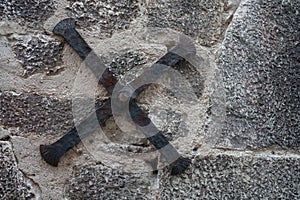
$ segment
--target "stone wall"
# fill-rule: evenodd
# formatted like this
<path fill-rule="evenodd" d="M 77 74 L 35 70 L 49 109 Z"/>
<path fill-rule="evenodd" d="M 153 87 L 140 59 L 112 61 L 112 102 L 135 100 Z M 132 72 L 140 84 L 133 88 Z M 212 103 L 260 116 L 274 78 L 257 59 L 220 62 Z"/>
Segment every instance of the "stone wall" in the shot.
<path fill-rule="evenodd" d="M 300 13 L 300 3 L 296 0 L 197 0 L 193 1 L 175 0 L 111 0 L 97 1 L 93 0 L 27 1 L 1 0 L 0 5 L 0 110 L 0 199 L 234 199 L 300 199 L 300 65 Z M 75 18 L 78 31 L 119 79 L 131 80 L 156 61 L 177 43 L 177 33 L 182 33 L 192 38 L 197 50 L 197 56 L 175 67 L 179 74 L 188 81 L 195 95 L 195 105 L 185 104 L 170 91 L 159 85 L 151 85 L 138 99 L 138 103 L 146 110 L 153 121 L 180 153 L 192 159 L 192 165 L 181 175 L 171 176 L 161 157 L 144 138 L 137 138 L 124 133 L 111 118 L 102 129 L 108 142 L 101 144 L 103 152 L 96 156 L 86 142 L 77 145 L 61 158 L 58 167 L 52 167 L 42 160 L 39 150 L 40 144 L 51 144 L 74 126 L 73 118 L 74 88 L 87 84 L 82 77 L 82 61 L 72 48 L 59 37 L 52 33 L 53 27 L 61 20 L 68 17 Z M 107 99 L 108 95 L 101 86 L 96 92 L 96 99 Z"/>

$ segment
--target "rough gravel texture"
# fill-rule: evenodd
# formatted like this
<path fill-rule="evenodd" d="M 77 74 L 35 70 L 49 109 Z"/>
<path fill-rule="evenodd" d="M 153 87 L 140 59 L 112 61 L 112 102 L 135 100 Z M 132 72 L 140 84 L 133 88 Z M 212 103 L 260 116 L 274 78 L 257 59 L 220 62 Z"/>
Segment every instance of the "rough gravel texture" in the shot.
<path fill-rule="evenodd" d="M 116 54 L 114 55 L 110 55 L 109 62 L 107 59 L 108 68 L 117 76 L 122 76 L 126 73 L 130 72 L 133 68 L 142 66 L 143 65 L 147 63 L 147 59 L 148 59 L 145 53 L 131 50 L 125 52 Z"/>
<path fill-rule="evenodd" d="M 66 8 L 69 12 L 70 17 L 74 17 L 78 21 L 78 25 L 82 28 L 87 29 L 96 33 L 100 36 L 105 37 L 110 37 L 114 32 L 128 29 L 131 21 L 137 17 L 139 11 L 138 0 L 107 0 L 103 1 L 87 0 L 77 0 L 75 1 L 69 1 L 69 6 Z"/>
<path fill-rule="evenodd" d="M 155 1 L 149 1 L 149 5 L 147 9 L 148 17 L 148 26 L 152 27 L 169 28 L 174 29 L 195 38 L 195 39 L 199 40 L 201 44 L 207 46 L 211 46 L 217 42 L 221 35 L 222 23 L 223 23 L 222 14 L 224 10 L 224 6 L 221 1 L 217 0 L 198 0 L 194 1 L 176 0 L 157 0 Z"/>
<path fill-rule="evenodd" d="M 62 70 L 61 66 L 62 62 L 62 54 L 64 43 L 61 42 L 51 37 L 46 35 L 39 34 L 35 36 L 23 37 L 18 39 L 20 40 L 13 45 L 13 49 L 16 55 L 16 57 L 19 61 L 24 69 L 23 76 L 28 77 L 28 76 L 38 72 L 44 72 L 49 75 L 53 75 L 57 73 Z"/>
<path fill-rule="evenodd" d="M 2 0 L 0 3 L 0 14 L 1 20 L 10 20 L 18 23 L 21 25 L 26 25 L 32 28 L 41 28 L 42 26 L 42 22 L 46 21 L 49 17 L 53 15 L 56 9 L 56 5 L 55 1 L 51 0 L 26 0 L 22 1 L 14 0 Z"/>
<path fill-rule="evenodd" d="M 71 110 L 71 101 L 61 100 L 48 96 L 43 96 L 36 94 L 30 93 L 26 93 L 18 94 L 11 92 L 0 92 L 0 102 L 1 106 L 0 111 L 0 124 L 6 127 L 12 127 L 19 128 L 19 133 L 34 132 L 42 135 L 47 134 L 55 134 L 65 132 L 69 130 L 73 125 L 73 118 Z"/>
<path fill-rule="evenodd" d="M 37 198 L 37 197 L 34 191 L 33 192 L 33 187 L 32 182 L 26 178 L 23 174 L 18 168 L 17 162 L 14 156 L 14 153 L 12 149 L 12 145 L 7 141 L 0 141 L 0 161 L 1 159 L 0 166 L 0 198 L 3 199 L 22 199 L 27 200 Z"/>
<path fill-rule="evenodd" d="M 66 196 L 70 199 L 112 199 L 110 200 L 119 199 L 149 199 L 149 195 L 151 192 L 150 188 L 151 184 L 151 178 L 148 174 L 143 175 L 137 174 L 126 174 L 121 171 L 117 170 L 113 170 L 102 165 L 95 166 L 81 166 L 75 167 L 74 172 L 74 178 L 68 181 L 66 189 Z"/>
<path fill-rule="evenodd" d="M 299 1 L 246 1 L 239 9 L 237 14 L 229 28 L 222 46 L 221 53 L 219 57 L 219 67 L 221 80 L 216 79 L 224 89 L 225 97 L 214 107 L 219 107 L 222 103 L 226 104 L 223 114 L 217 108 L 213 115 L 223 116 L 224 124 L 222 128 L 221 137 L 218 142 L 217 146 L 223 148 L 240 149 L 249 148 L 254 149 L 272 147 L 272 146 L 284 149 L 289 149 L 300 150 L 300 138 L 299 134 L 300 130 L 300 95 L 299 91 L 300 85 L 300 73 L 299 22 L 300 18 L 299 11 L 300 5 Z M 216 91 L 216 95 L 212 100 L 214 103 L 221 99 Z"/>
<path fill-rule="evenodd" d="M 299 189 L 300 177 L 300 163 L 299 158 L 287 157 L 289 158 L 283 158 L 271 156 L 239 156 L 222 154 L 220 155 L 213 155 L 202 157 L 195 157 L 191 168 L 187 172 L 180 176 L 176 177 L 170 177 L 166 175 L 167 172 L 160 173 L 160 199 L 242 199 L 300 199 Z"/>

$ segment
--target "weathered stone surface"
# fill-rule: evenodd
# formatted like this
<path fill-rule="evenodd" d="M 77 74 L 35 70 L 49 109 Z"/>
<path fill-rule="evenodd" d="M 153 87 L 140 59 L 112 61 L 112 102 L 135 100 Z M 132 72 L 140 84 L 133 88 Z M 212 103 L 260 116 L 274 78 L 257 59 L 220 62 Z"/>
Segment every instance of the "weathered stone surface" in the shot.
<path fill-rule="evenodd" d="M 223 116 L 224 124 L 221 131 L 222 135 L 218 142 L 217 147 L 234 149 L 275 147 L 295 149 L 299 151 L 300 143 L 300 95 L 299 91 L 300 85 L 300 75 L 299 60 L 300 56 L 299 41 L 299 21 L 300 17 L 299 12 L 300 5 L 299 1 L 281 1 L 247 1 L 241 4 L 225 37 L 219 58 L 220 79 L 216 78 L 216 80 L 223 87 L 225 96 L 223 98 L 225 108 L 224 113 L 220 113 L 220 104 L 215 104 L 212 108 L 212 120 L 219 120 L 213 116 Z M 216 102 L 220 96 L 216 95 L 212 98 L 212 102 Z"/>
<path fill-rule="evenodd" d="M 108 64 L 108 68 L 117 76 L 121 76 L 133 69 L 134 67 L 141 66 L 147 63 L 148 58 L 147 57 L 144 52 L 140 52 L 132 50 L 130 50 L 125 52 L 113 55 L 110 55 L 109 62 L 107 59 L 106 63 Z"/>
<path fill-rule="evenodd" d="M 70 199 L 132 199 L 150 199 L 149 195 L 151 194 L 151 177 L 147 174 L 127 174 L 120 171 L 111 169 L 102 165 L 97 165 L 95 166 L 79 166 L 75 167 L 74 172 L 74 177 L 68 183 L 66 190 L 65 196 Z"/>
<path fill-rule="evenodd" d="M 295 66 L 299 65 L 299 41 L 297 21 L 299 21 L 299 4 L 296 0 L 286 1 L 257 1 L 251 0 L 243 1 L 234 17 L 229 29 L 225 32 L 235 10 L 239 6 L 240 0 L 189 1 L 177 0 L 141 0 L 125 1 L 107 0 L 103 1 L 85 0 L 71 0 L 55 1 L 58 5 L 55 11 L 53 1 L 27 1 L 21 2 L 5 0 L 0 3 L 0 94 L 0 124 L 12 130 L 0 129 L 0 139 L 12 142 L 14 151 L 7 159 L 15 164 L 14 155 L 19 163 L 15 168 L 39 186 L 42 199 L 100 199 L 255 199 L 269 198 L 299 199 L 299 152 L 281 151 L 273 147 L 278 144 L 284 148 L 299 149 L 299 119 L 295 118 L 299 115 L 299 84 L 294 84 L 299 77 L 299 71 Z M 48 165 L 40 156 L 39 144 L 49 144 L 57 140 L 60 135 L 40 134 L 35 133 L 66 133 L 72 126 L 71 98 L 75 80 L 82 76 L 80 69 L 82 62 L 69 45 L 65 45 L 63 52 L 59 37 L 49 36 L 56 23 L 69 16 L 77 19 L 78 30 L 99 56 L 105 58 L 105 63 L 117 75 L 129 82 L 158 59 L 176 43 L 177 33 L 164 29 L 145 28 L 149 26 L 173 29 L 187 34 L 195 40 L 198 55 L 201 61 L 194 65 L 195 69 L 181 63 L 176 69 L 191 85 L 198 98 L 197 105 L 192 106 L 175 97 L 173 92 L 159 85 L 153 85 L 139 96 L 139 104 L 145 109 L 158 128 L 165 131 L 165 134 L 178 151 L 188 157 L 194 157 L 192 166 L 180 176 L 170 177 L 169 171 L 160 169 L 164 166 L 159 157 L 147 158 L 156 152 L 147 140 L 135 137 L 116 127 L 115 121 L 111 118 L 103 129 L 109 141 L 103 144 L 105 151 L 103 155 L 96 158 L 85 143 L 78 144 L 63 156 L 57 168 Z M 216 67 L 211 58 L 215 52 L 222 52 L 219 56 L 219 70 L 214 81 L 212 75 Z M 204 133 L 204 123 L 211 90 L 215 92 L 208 111 L 207 129 Z M 224 149 L 212 150 L 213 145 L 218 148 L 235 149 L 243 150 L 249 147 L 260 151 L 235 151 L 224 153 Z M 16 181 L 7 188 L 1 178 L 0 191 L 7 191 L 20 183 Z M 119 171 L 115 168 L 135 172 L 137 168 L 146 174 L 132 174 Z M 99 99 L 107 97 L 103 88 L 98 88 Z M 61 67 L 65 69 L 58 73 L 46 74 Z M 29 70 L 28 77 L 21 76 L 24 68 Z M 150 171 L 158 168 L 159 174 L 148 175 Z M 31 192 L 18 192 L 11 195 L 22 193 L 30 196 Z M 267 147 L 274 151 L 274 154 L 261 147 Z M 0 153 L 0 162 L 7 158 Z M 20 59 L 23 63 L 18 63 L 14 53 Z M 216 84 L 216 88 L 211 88 L 211 81 Z M 4 166 L 0 172 L 11 168 Z M 88 84 L 79 80 L 81 85 Z M 207 150 L 211 153 L 203 155 Z"/>
<path fill-rule="evenodd" d="M 0 128 L 0 140 L 3 140 L 8 138 L 10 134 L 10 132 L 6 130 L 1 127 Z"/>
<path fill-rule="evenodd" d="M 72 100 L 62 100 L 50 95 L 44 95 L 22 92 L 18 93 L 5 91 L 0 91 L 0 101 L 1 105 L 0 112 L 0 124 L 9 127 L 18 127 L 22 131 L 29 132 L 33 131 L 41 134 L 48 133 L 60 133 L 69 131 L 73 125 L 72 106 Z M 19 44 L 21 47 L 16 47 L 21 57 L 28 65 L 24 66 L 26 71 L 29 65 L 34 67 L 28 71 L 29 74 L 35 72 L 35 70 L 40 71 L 48 71 L 47 68 L 40 67 L 38 64 L 44 65 L 44 67 L 51 62 L 53 64 L 55 58 L 48 58 L 48 56 L 57 53 L 56 56 L 61 57 L 58 53 L 58 49 L 52 52 L 54 48 L 49 48 L 50 53 L 43 53 L 43 49 L 29 47 L 22 50 L 23 45 Z M 107 61 L 107 65 L 118 77 L 130 69 L 145 64 L 146 60 L 146 57 L 137 52 L 129 51 L 119 55 L 114 55 L 112 60 Z M 26 54 L 26 50 L 31 51 L 30 55 Z M 53 46 L 50 44 L 45 44 L 46 47 Z M 102 98 L 106 94 L 101 94 Z"/>
<path fill-rule="evenodd" d="M 47 20 L 50 16 L 54 14 L 56 7 L 55 1 L 51 0 L 38 0 L 28 1 L 8 0 L 4 0 L 0 2 L 0 14 L 1 20 L 11 20 L 17 22 L 21 25 L 27 25 L 33 28 L 41 28 L 42 26 L 41 22 Z"/>
<path fill-rule="evenodd" d="M 225 23 L 226 19 L 222 15 L 225 9 L 224 1 L 214 0 L 215 1 L 207 0 L 186 1 L 184 0 L 158 0 L 154 1 L 150 1 L 147 7 L 148 21 L 148 26 L 166 28 L 170 28 L 184 33 L 199 40 L 200 44 L 206 46 L 211 46 L 215 44 L 221 38 L 222 34 L 222 28 Z"/>
<path fill-rule="evenodd" d="M 62 69 L 58 65 L 62 64 L 62 52 L 64 45 L 63 43 L 51 37 L 46 35 L 39 34 L 35 36 L 20 37 L 18 42 L 13 45 L 13 49 L 16 55 L 16 58 L 20 61 L 22 66 L 24 69 L 23 76 L 28 76 L 34 73 L 39 72 L 45 72 L 49 75 L 57 74 Z"/>
<path fill-rule="evenodd" d="M 40 194 L 38 188 L 34 185 L 32 181 L 26 178 L 23 174 L 18 168 L 17 162 L 14 155 L 11 144 L 7 141 L 0 141 L 0 161 L 1 159 L 0 166 L 0 198 L 3 199 L 38 199 Z"/>
<path fill-rule="evenodd" d="M 33 131 L 40 134 L 53 133 L 59 133 L 68 131 L 73 125 L 71 107 L 71 101 L 61 100 L 48 96 L 43 96 L 36 94 L 29 93 L 25 93 L 19 94 L 11 92 L 4 92 L 0 91 L 0 102 L 1 106 L 0 111 L 0 124 L 9 127 L 18 127 L 21 132 L 29 132 Z"/>
<path fill-rule="evenodd" d="M 207 73 L 206 69 L 202 69 L 203 71 L 197 70 L 194 65 L 186 61 L 182 61 L 175 66 L 173 68 L 179 72 L 185 79 L 187 81 L 188 81 L 194 92 L 197 97 L 200 98 L 203 93 L 204 89 L 204 83 L 206 79 L 206 78 L 204 73 Z M 206 72 L 202 73 L 204 70 Z M 198 67 L 200 66 L 195 66 Z"/>
<path fill-rule="evenodd" d="M 192 167 L 188 169 L 185 173 L 180 176 L 174 177 L 168 177 L 166 170 L 159 173 L 160 183 L 160 199 L 270 199 L 300 199 L 299 191 L 300 175 L 300 156 L 282 157 L 272 155 L 256 156 L 244 154 L 233 155 L 227 154 L 216 154 L 202 157 L 196 156 L 193 160 Z"/>
<path fill-rule="evenodd" d="M 70 16 L 76 18 L 80 27 L 96 32 L 98 36 L 106 37 L 110 37 L 116 31 L 128 29 L 131 21 L 137 17 L 139 11 L 138 0 L 132 0 L 129 1 L 125 0 L 107 0 L 103 1 L 87 0 L 77 0 L 75 1 L 69 1 L 70 3 L 66 10 L 70 10 L 69 14 Z"/>
<path fill-rule="evenodd" d="M 39 199 L 53 199 L 58 200 L 63 199 L 64 187 L 66 183 L 72 176 L 72 167 L 75 165 L 85 165 L 89 164 L 91 160 L 84 148 L 81 144 L 78 145 L 66 154 L 60 162 L 58 167 L 54 167 L 49 165 L 42 159 L 40 154 L 39 149 L 40 144 L 48 143 L 57 139 L 57 135 L 45 135 L 41 136 L 33 133 L 27 133 L 26 137 L 20 136 L 10 136 L 10 142 L 12 143 L 14 154 L 18 162 L 18 167 L 26 176 L 28 178 L 34 182 L 41 192 Z"/>
<path fill-rule="evenodd" d="M 26 31 L 18 24 L 14 22 L 8 21 L 0 21 L 0 36 L 4 36 L 13 34 L 17 33 L 22 34 L 26 34 Z"/>
<path fill-rule="evenodd" d="M 76 74 L 78 70 L 78 66 L 79 58 L 75 56 L 71 52 L 67 51 L 62 58 L 63 60 L 63 69 L 60 73 L 56 73 L 55 76 L 49 76 L 44 70 L 44 73 L 35 73 L 31 75 L 26 78 L 23 76 L 24 70 L 21 64 L 17 59 L 15 54 L 12 48 L 16 41 L 9 42 L 1 39 L 0 42 L 0 54 L 1 58 L 0 61 L 1 65 L 0 70 L 0 85 L 1 91 L 13 91 L 19 94 L 25 91 L 27 92 L 31 92 L 33 91 L 40 94 L 49 94 L 49 96 L 54 96 L 60 98 L 68 98 L 71 92 L 73 85 L 73 81 Z M 37 61 L 45 61 L 41 51 L 36 57 L 38 57 Z M 65 47 L 68 51 L 71 48 L 66 45 Z M 30 52 L 34 52 L 34 49 L 31 49 Z M 51 54 L 44 57 L 51 57 Z M 26 60 L 27 64 L 30 60 Z M 47 47 L 45 50 L 47 51 Z"/>

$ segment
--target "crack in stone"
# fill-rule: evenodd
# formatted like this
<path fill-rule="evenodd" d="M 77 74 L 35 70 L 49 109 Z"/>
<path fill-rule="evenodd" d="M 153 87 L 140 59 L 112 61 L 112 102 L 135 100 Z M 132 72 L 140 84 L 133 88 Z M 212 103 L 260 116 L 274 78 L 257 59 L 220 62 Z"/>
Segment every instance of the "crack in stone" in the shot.
<path fill-rule="evenodd" d="M 12 142 L 10 140 L 9 142 L 11 143 L 13 155 L 15 160 L 16 160 L 16 165 L 17 169 L 21 172 L 24 177 L 26 181 L 26 185 L 30 188 L 32 188 L 28 191 L 32 193 L 35 195 L 35 199 L 37 200 L 41 199 L 41 189 L 38 183 L 36 183 L 33 179 L 28 176 L 26 172 L 18 167 L 19 161 L 17 157 L 14 153 L 13 148 L 14 150 L 14 146 Z"/>
<path fill-rule="evenodd" d="M 18 166 L 18 160 L 13 150 L 13 145 L 11 141 L 6 141 L 5 144 L 2 140 L 1 147 L 1 153 L 3 153 L 3 158 L 1 154 L 1 160 L 3 159 L 4 163 L 3 161 L 4 168 L 1 169 L 1 175 L 3 176 L 8 175 L 5 186 L 6 186 L 6 188 L 1 187 L 0 196 L 4 198 L 6 197 L 8 198 L 12 198 L 33 199 L 40 199 L 41 190 L 40 190 L 39 186 L 24 173 Z M 4 192 L 8 189 L 9 190 L 15 190 L 14 192 L 10 191 L 7 193 Z M 13 184 L 18 184 L 16 185 L 11 185 L 12 187 L 6 184 L 8 183 Z M 8 182 L 12 180 L 8 179 L 13 179 L 13 183 Z M 5 156 L 5 153 L 9 154 Z M 11 188 L 14 187 L 16 188 Z"/>

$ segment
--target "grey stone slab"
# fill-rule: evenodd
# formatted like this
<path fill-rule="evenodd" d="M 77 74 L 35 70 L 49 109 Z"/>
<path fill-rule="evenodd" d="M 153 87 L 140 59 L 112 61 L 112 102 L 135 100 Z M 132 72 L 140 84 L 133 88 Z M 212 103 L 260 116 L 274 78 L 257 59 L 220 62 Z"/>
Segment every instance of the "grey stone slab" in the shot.
<path fill-rule="evenodd" d="M 248 148 L 252 149 L 274 147 L 288 149 L 300 150 L 300 94 L 299 90 L 300 86 L 300 73 L 299 22 L 300 18 L 299 11 L 300 5 L 299 1 L 255 1 L 249 0 L 241 4 L 228 30 L 221 48 L 221 52 L 219 56 L 218 73 L 215 79 L 217 86 L 211 100 L 212 106 L 208 113 L 211 117 L 210 120 L 216 122 L 211 124 L 207 130 L 207 135 L 218 135 L 219 133 L 220 138 L 217 143 L 217 147 L 223 148 L 240 149 Z M 217 131 L 213 129 L 221 124 L 224 124 Z M 212 134 L 213 131 L 218 132 L 217 134 Z M 223 105 L 224 109 L 220 109 Z"/>
<path fill-rule="evenodd" d="M 140 67 L 144 65 L 148 62 L 148 58 L 144 52 L 135 50 L 127 50 L 125 51 L 112 54 L 112 53 L 107 57 L 109 58 L 105 58 L 104 62 L 106 63 L 108 68 L 110 69 L 113 74 L 119 77 L 120 76 L 124 76 L 124 74 L 127 74 L 135 68 L 136 68 Z"/>
<path fill-rule="evenodd" d="M 215 44 L 221 38 L 223 26 L 225 23 L 225 18 L 222 14 L 225 10 L 224 1 L 214 0 L 215 1 L 205 0 L 188 1 L 182 0 L 157 0 L 155 1 L 149 1 L 147 8 L 148 22 L 148 26 L 153 27 L 168 28 L 173 29 L 179 31 L 196 39 L 199 40 L 200 44 L 206 46 L 211 46 Z"/>
<path fill-rule="evenodd" d="M 17 162 L 14 156 L 11 144 L 6 141 L 0 141 L 0 177 L 0 198 L 4 200 L 15 199 L 37 199 L 40 195 L 37 188 L 35 186 L 32 181 L 31 181 L 24 176 L 22 172 L 18 169 Z"/>
<path fill-rule="evenodd" d="M 39 0 L 28 1 L 8 0 L 4 0 L 0 2 L 0 14 L 1 20 L 10 20 L 18 23 L 21 25 L 26 25 L 32 28 L 42 28 L 42 22 L 46 21 L 47 19 L 53 15 L 56 9 L 56 5 L 55 1 L 51 0 L 47 0 L 43 1 Z"/>
<path fill-rule="evenodd" d="M 74 176 L 67 184 L 65 196 L 70 199 L 113 199 L 111 200 L 120 199 L 150 199 L 151 191 L 150 189 L 151 185 L 151 177 L 147 174 L 130 174 L 124 173 L 118 170 L 111 169 L 102 165 L 98 165 L 96 166 L 77 166 L 74 171 Z"/>
<path fill-rule="evenodd" d="M 36 35 L 31 35 L 18 38 L 18 41 L 13 44 L 13 48 L 15 55 L 16 53 L 16 58 L 21 64 L 24 69 L 23 76 L 28 76 L 38 72 L 44 72 L 49 75 L 54 75 L 64 69 L 61 66 L 62 62 L 62 58 L 63 54 L 62 53 L 64 45 L 62 42 L 49 36 L 41 34 Z"/>
<path fill-rule="evenodd" d="M 183 174 L 179 176 L 170 177 L 166 170 L 159 173 L 160 185 L 160 199 L 286 199 L 288 200 L 300 198 L 299 190 L 300 186 L 300 156 L 295 157 L 265 156 L 263 155 L 255 156 L 243 154 L 236 155 L 226 154 L 217 154 L 213 155 L 208 155 L 203 157 L 197 156 L 193 159 L 191 167 Z"/>
<path fill-rule="evenodd" d="M 73 1 L 69 0 L 69 5 L 66 9 L 68 10 L 69 15 L 77 20 L 77 24 L 83 29 L 87 29 L 90 31 L 97 33 L 98 36 L 103 37 L 110 37 L 115 31 L 125 30 L 129 28 L 131 22 L 138 16 L 139 10 L 139 2 L 136 0 L 131 1 L 123 0 L 107 0 L 103 1 L 91 0 L 83 1 L 85 0 L 79 0 Z"/>
<path fill-rule="evenodd" d="M 1 103 L 0 112 L 0 124 L 6 127 L 15 127 L 19 128 L 19 133 L 28 132 L 36 132 L 40 134 L 59 133 L 68 131 L 73 125 L 73 119 L 71 107 L 71 101 L 66 100 L 62 100 L 48 96 L 44 96 L 36 94 L 30 93 L 18 93 L 3 91 L 0 90 L 0 105 Z"/>

